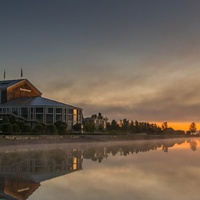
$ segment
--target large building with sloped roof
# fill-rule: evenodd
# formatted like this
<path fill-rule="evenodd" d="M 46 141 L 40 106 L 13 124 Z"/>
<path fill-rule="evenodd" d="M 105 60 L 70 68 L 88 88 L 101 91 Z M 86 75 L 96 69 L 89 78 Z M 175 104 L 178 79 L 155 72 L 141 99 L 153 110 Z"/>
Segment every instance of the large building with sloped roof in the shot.
<path fill-rule="evenodd" d="M 8 80 L 0 81 L 0 115 L 2 116 L 7 115 L 11 115 L 22 120 L 29 122 L 32 124 L 37 123 L 41 123 L 50 124 L 59 121 L 65 122 L 67 124 L 68 130 L 71 130 L 73 125 L 78 123 L 82 124 L 82 109 L 77 107 L 42 97 L 42 93 L 32 84 L 26 79 L 19 79 L 17 80 Z"/>

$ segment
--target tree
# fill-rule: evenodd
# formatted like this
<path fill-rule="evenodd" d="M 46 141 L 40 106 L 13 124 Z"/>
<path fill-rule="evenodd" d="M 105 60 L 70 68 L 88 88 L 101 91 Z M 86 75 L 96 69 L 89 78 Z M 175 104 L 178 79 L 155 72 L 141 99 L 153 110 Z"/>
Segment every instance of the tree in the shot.
<path fill-rule="evenodd" d="M 169 128 L 168 127 L 168 123 L 167 122 L 163 122 L 162 126 L 162 130 Z"/>
<path fill-rule="evenodd" d="M 192 122 L 189 128 L 189 130 L 192 134 L 193 133 L 197 131 L 196 124 L 193 122 Z"/>
<path fill-rule="evenodd" d="M 103 119 L 102 113 L 98 113 L 98 119 Z"/>
<path fill-rule="evenodd" d="M 95 125 L 93 122 L 88 122 L 90 123 L 85 123 L 85 127 L 84 128 L 86 132 L 94 132 L 96 130 Z"/>
<path fill-rule="evenodd" d="M 95 114 L 94 114 L 90 117 L 93 119 L 97 119 L 97 115 Z"/>
<path fill-rule="evenodd" d="M 119 126 L 116 120 L 113 119 L 111 123 L 111 130 L 119 130 Z"/>
<path fill-rule="evenodd" d="M 122 122 L 122 127 L 121 127 L 123 131 L 129 131 L 129 120 L 125 119 L 123 119 Z"/>

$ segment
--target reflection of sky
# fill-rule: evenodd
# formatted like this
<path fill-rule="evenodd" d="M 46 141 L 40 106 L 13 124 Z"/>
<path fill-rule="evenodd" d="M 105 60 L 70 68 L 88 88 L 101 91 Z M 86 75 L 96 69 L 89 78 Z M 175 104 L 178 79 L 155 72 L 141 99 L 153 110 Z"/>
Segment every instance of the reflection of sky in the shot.
<path fill-rule="evenodd" d="M 200 168 L 199 157 L 200 152 L 198 148 L 199 141 L 193 140 L 192 139 L 190 143 L 196 141 L 197 145 L 196 151 L 192 151 L 189 146 L 185 148 L 188 144 L 184 143 L 182 146 L 177 144 L 169 149 L 168 153 L 164 153 L 161 149 L 137 154 L 130 154 L 126 156 L 120 156 L 119 152 L 116 156 L 109 155 L 108 159 L 104 159 L 102 163 L 93 162 L 90 160 L 84 160 L 83 165 L 83 170 L 75 173 L 64 176 L 42 183 L 42 186 L 28 199 L 41 199 L 72 199 L 76 200 L 81 199 L 91 199 L 95 200 L 106 199 L 123 199 L 130 200 L 134 199 L 141 200 L 147 199 L 158 200 L 162 199 L 164 200 L 173 199 L 171 200 L 181 199 L 186 200 L 190 199 L 197 200 L 200 194 L 199 189 Z"/>
<path fill-rule="evenodd" d="M 1 28 L 0 37 L 0 51 L 1 57 L 0 62 L 2 78 L 5 67 L 7 79 L 19 78 L 21 66 L 24 70 L 24 76 L 32 82 L 48 97 L 57 100 L 83 107 L 85 115 L 89 115 L 93 113 L 102 112 L 110 118 L 125 118 L 152 121 L 197 121 L 200 107 L 199 102 L 199 65 L 200 61 L 199 57 L 200 47 L 199 39 L 200 29 L 199 21 L 200 15 L 199 10 L 200 4 L 198 0 L 189 1 L 185 0 L 162 1 L 156 0 L 122 0 L 103 0 L 99 1 L 87 0 L 66 1 L 44 0 L 16 1 L 0 1 L 0 24 Z"/>

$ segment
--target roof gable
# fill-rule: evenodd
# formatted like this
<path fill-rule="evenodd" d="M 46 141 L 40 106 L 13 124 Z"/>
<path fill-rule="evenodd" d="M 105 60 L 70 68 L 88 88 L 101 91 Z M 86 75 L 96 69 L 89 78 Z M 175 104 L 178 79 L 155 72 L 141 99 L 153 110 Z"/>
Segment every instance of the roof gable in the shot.
<path fill-rule="evenodd" d="M 25 79 L 20 79 L 16 80 L 8 80 L 0 81 L 0 89 L 6 89 L 11 86 L 16 84 L 24 80 L 27 80 Z"/>

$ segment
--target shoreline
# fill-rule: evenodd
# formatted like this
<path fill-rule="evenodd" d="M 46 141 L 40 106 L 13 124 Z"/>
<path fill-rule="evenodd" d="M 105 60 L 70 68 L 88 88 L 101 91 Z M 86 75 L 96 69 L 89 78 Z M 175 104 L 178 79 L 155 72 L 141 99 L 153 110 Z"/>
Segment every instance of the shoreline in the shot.
<path fill-rule="evenodd" d="M 193 138 L 197 138 L 200 136 L 180 135 L 146 135 L 136 134 L 134 135 L 16 135 L 6 135 L 0 136 L 0 146 L 26 145 L 43 144 L 60 144 L 64 143 L 68 144 L 73 143 L 91 143 L 96 142 L 94 143 L 103 142 L 117 142 L 145 140 L 169 139 Z"/>

